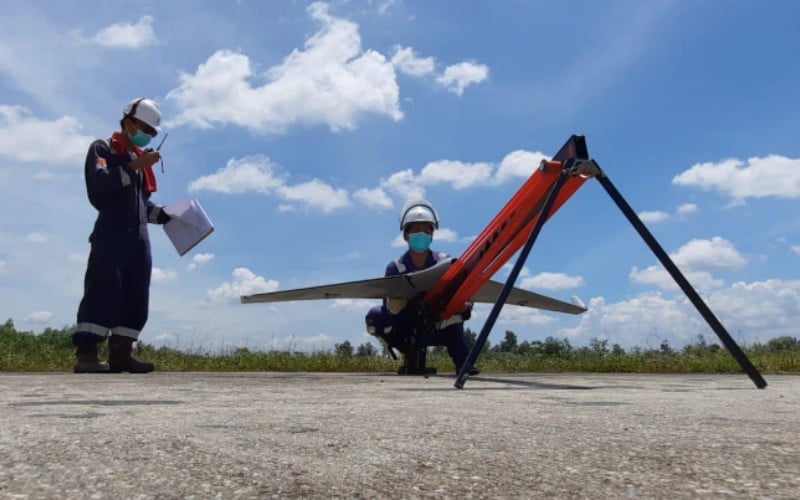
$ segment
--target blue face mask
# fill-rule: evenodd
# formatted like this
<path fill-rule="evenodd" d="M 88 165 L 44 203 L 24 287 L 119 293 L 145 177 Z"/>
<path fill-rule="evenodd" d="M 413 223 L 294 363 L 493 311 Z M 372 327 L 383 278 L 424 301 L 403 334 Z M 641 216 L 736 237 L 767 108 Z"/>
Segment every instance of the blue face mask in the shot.
<path fill-rule="evenodd" d="M 129 137 L 132 143 L 136 146 L 141 148 L 146 146 L 151 142 L 152 137 L 144 132 L 139 131 L 134 135 Z"/>
<path fill-rule="evenodd" d="M 420 253 L 425 252 L 429 249 L 432 242 L 432 236 L 426 233 L 422 232 L 412 233 L 408 235 L 409 248 L 413 251 Z"/>

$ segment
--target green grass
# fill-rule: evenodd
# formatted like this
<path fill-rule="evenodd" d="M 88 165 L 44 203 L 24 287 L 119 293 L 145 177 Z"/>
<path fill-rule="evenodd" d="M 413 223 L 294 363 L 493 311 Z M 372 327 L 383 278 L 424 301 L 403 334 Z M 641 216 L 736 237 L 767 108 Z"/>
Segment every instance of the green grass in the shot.
<path fill-rule="evenodd" d="M 715 345 L 707 345 L 702 341 L 698 344 L 687 346 L 678 351 L 668 349 L 643 351 L 639 349 L 613 354 L 604 349 L 572 348 L 549 354 L 535 351 L 513 352 L 519 348 L 509 348 L 505 351 L 487 349 L 478 359 L 478 366 L 485 373 L 566 372 L 665 373 L 741 373 L 741 368 L 727 351 Z M 158 371 L 203 371 L 352 372 L 392 372 L 399 366 L 398 362 L 381 355 L 354 355 L 348 343 L 346 349 L 339 345 L 333 350 L 309 353 L 281 351 L 262 352 L 239 348 L 216 353 L 157 348 L 139 342 L 136 355 L 138 359 L 154 362 Z M 0 371 L 45 372 L 71 371 L 74 360 L 74 349 L 70 343 L 70 330 L 48 330 L 40 334 L 18 332 L 7 325 L 0 328 Z M 800 340 L 782 337 L 763 345 L 756 345 L 743 350 L 751 361 L 762 373 L 800 373 Z M 454 372 L 454 366 L 446 354 L 439 351 L 429 353 L 427 364 L 441 372 Z M 100 351 L 101 359 L 106 357 L 104 344 Z"/>

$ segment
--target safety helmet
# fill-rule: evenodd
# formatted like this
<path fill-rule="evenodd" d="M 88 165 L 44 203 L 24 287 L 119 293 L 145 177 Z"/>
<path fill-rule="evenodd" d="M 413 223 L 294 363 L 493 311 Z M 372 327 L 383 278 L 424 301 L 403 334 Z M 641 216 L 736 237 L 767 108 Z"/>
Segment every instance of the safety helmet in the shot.
<path fill-rule="evenodd" d="M 138 119 L 154 129 L 159 130 L 159 126 L 161 121 L 161 114 L 158 106 L 153 100 L 145 98 L 137 98 L 130 102 L 123 110 L 124 116 Z"/>
<path fill-rule="evenodd" d="M 408 201 L 403 207 L 400 213 L 400 230 L 404 231 L 407 225 L 417 222 L 426 222 L 432 224 L 435 230 L 439 228 L 439 216 L 432 204 L 425 199 L 417 198 Z"/>

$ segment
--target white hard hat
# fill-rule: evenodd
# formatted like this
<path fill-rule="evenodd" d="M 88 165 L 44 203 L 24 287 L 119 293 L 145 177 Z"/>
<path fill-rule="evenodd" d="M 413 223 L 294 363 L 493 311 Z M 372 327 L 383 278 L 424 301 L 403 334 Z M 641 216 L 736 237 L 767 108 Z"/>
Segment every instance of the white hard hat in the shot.
<path fill-rule="evenodd" d="M 158 130 L 161 120 L 161 114 L 158 106 L 153 100 L 145 98 L 137 98 L 132 101 L 124 108 L 123 112 L 125 116 L 131 116 L 145 123 L 154 129 Z"/>
<path fill-rule="evenodd" d="M 404 230 L 407 225 L 417 222 L 426 222 L 432 224 L 435 230 L 439 228 L 439 216 L 432 204 L 426 200 L 421 198 L 410 200 L 404 205 L 400 213 L 400 231 Z"/>

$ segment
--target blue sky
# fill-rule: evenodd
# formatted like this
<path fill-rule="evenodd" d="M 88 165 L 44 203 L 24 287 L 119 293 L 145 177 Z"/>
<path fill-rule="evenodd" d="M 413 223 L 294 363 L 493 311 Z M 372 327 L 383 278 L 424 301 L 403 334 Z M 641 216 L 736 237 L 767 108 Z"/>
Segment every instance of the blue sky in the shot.
<path fill-rule="evenodd" d="M 169 138 L 162 149 L 166 169 L 153 200 L 162 205 L 186 196 L 200 199 L 217 230 L 190 254 L 179 258 L 160 227 L 151 226 L 154 265 L 150 319 L 140 339 L 149 343 L 208 350 L 224 347 L 323 349 L 341 341 L 367 342 L 362 318 L 374 301 L 352 300 L 242 305 L 238 295 L 381 276 L 388 261 L 400 255 L 397 213 L 408 195 L 423 194 L 435 204 L 443 220 L 433 248 L 458 256 L 525 180 L 543 157 L 553 155 L 572 133 L 585 135 L 590 151 L 734 337 L 744 344 L 797 333 L 800 322 L 800 132 L 798 4 L 788 1 L 432 2 L 350 0 L 327 2 L 138 2 L 132 11 L 130 2 L 14 2 L 5 6 L 0 23 L 0 274 L 0 314 L 33 331 L 74 324 L 95 213 L 86 199 L 81 167 L 90 141 L 115 131 L 125 103 L 144 95 L 160 102 Z M 590 309 L 579 317 L 506 306 L 490 340 L 498 342 L 507 328 L 524 340 L 563 337 L 580 346 L 595 336 L 626 346 L 657 347 L 663 339 L 679 346 L 701 335 L 717 340 L 597 182 L 587 183 L 544 228 L 517 285 L 564 300 L 577 295 Z M 489 311 L 480 306 L 467 326 L 479 331 Z M 495 279 L 504 280 L 513 261 Z"/>

